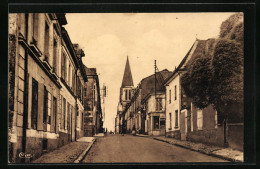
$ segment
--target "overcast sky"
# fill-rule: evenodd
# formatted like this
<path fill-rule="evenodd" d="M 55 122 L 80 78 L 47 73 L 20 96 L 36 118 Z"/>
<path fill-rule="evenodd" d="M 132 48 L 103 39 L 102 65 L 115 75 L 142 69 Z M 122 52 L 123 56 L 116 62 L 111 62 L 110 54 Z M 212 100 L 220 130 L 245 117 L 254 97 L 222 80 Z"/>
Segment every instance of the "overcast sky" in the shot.
<path fill-rule="evenodd" d="M 73 43 L 78 43 L 83 49 L 86 55 L 83 59 L 83 63 L 88 67 L 92 67 L 96 68 L 99 75 L 101 88 L 104 82 L 108 87 L 108 96 L 105 101 L 105 120 L 104 127 L 114 131 L 115 116 L 117 111 L 117 106 L 119 99 L 119 91 L 122 81 L 127 54 L 128 55 L 135 88 L 143 78 L 154 73 L 154 60 L 156 59 L 159 70 L 167 69 L 170 71 L 174 70 L 191 47 L 196 38 L 203 40 L 204 39 L 213 38 L 218 36 L 221 23 L 234 13 L 90 13 L 70 14 L 66 14 L 68 24 L 65 26 Z"/>

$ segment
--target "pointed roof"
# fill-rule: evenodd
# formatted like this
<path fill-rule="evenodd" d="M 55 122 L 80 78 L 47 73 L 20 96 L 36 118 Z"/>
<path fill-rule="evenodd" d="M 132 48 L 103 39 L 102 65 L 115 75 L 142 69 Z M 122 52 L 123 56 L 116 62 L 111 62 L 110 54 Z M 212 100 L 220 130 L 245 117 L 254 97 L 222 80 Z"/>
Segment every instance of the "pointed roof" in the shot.
<path fill-rule="evenodd" d="M 133 83 L 133 82 L 130 66 L 128 57 L 127 55 L 127 59 L 124 72 L 122 83 L 121 87 L 130 86 L 134 86 Z"/>

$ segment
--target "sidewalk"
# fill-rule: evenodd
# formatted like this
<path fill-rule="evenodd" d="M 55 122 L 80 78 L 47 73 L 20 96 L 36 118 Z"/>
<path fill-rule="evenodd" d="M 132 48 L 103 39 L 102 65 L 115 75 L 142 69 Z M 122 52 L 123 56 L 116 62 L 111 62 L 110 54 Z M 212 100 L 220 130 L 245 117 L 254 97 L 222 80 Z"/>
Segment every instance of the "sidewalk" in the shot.
<path fill-rule="evenodd" d="M 213 156 L 224 159 L 229 161 L 236 162 L 243 162 L 243 152 L 229 148 L 219 147 L 215 146 L 211 146 L 200 143 L 196 143 L 188 141 L 183 141 L 172 138 L 167 138 L 163 136 L 159 136 L 155 137 L 156 136 L 151 136 L 139 134 L 137 134 L 137 136 L 144 137 L 152 138 L 156 140 L 162 141 L 167 143 L 185 148 L 205 154 Z"/>
<path fill-rule="evenodd" d="M 94 139 L 93 137 L 83 137 L 74 142 L 72 142 L 57 149 L 51 152 L 44 154 L 40 157 L 37 159 L 31 162 L 32 163 L 72 163 L 87 149 L 89 145 Z"/>

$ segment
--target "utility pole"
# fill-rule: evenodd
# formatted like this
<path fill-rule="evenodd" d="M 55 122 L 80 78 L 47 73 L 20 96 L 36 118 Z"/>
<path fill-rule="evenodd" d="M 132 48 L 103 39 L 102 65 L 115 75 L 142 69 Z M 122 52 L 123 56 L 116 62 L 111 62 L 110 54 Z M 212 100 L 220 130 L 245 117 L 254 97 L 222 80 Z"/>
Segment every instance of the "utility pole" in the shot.
<path fill-rule="evenodd" d="M 156 98 L 156 60 L 154 61 L 154 65 L 155 77 L 155 85 L 154 83 L 155 87 L 155 100 Z"/>

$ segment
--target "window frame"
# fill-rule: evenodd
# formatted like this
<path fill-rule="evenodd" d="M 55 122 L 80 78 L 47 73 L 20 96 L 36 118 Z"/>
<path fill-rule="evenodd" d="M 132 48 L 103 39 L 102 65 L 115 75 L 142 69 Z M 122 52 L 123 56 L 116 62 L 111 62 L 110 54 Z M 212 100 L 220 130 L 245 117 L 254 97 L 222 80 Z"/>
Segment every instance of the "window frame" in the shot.
<path fill-rule="evenodd" d="M 179 117 L 178 110 L 175 110 L 175 128 L 178 128 L 179 126 Z"/>
<path fill-rule="evenodd" d="M 197 111 L 197 129 L 199 130 L 203 130 L 203 110 L 199 109 Z"/>
<path fill-rule="evenodd" d="M 38 96 L 39 92 L 38 89 L 39 91 L 39 86 L 38 81 L 33 78 L 32 79 L 32 96 L 31 103 L 32 103 L 31 107 L 32 105 L 31 110 L 31 128 L 37 130 L 38 118 L 38 98 L 39 100 Z"/>

